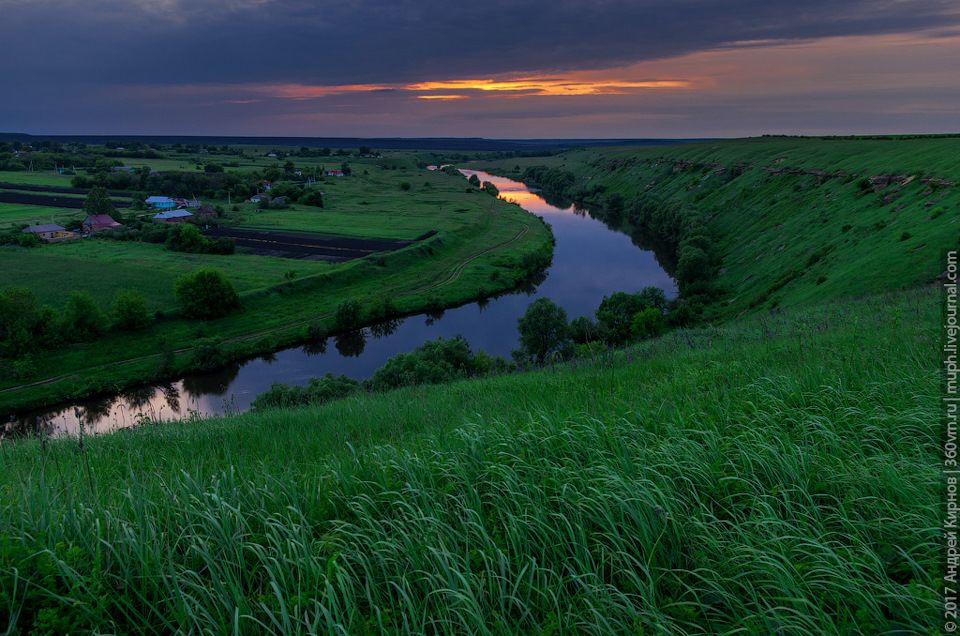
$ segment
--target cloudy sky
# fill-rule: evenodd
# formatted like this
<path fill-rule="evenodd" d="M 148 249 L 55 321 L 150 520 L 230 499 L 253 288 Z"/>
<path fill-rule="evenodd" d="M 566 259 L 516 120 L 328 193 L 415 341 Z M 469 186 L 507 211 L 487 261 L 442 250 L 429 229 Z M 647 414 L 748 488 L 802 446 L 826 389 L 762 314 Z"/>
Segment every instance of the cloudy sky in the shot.
<path fill-rule="evenodd" d="M 427 0 L 0 0 L 0 72 L 4 88 L 0 106 L 0 131 L 39 134 L 143 134 L 539 138 L 723 137 L 768 134 L 960 133 L 960 4 L 955 0 L 485 0 L 469 3 Z"/>

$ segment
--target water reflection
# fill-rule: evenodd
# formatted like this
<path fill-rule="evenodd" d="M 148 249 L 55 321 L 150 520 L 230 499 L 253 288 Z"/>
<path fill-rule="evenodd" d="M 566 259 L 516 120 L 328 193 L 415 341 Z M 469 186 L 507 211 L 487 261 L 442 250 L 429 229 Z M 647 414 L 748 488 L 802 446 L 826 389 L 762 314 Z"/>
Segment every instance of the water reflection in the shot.
<path fill-rule="evenodd" d="M 328 346 L 331 338 L 321 338 L 269 355 L 256 357 L 215 371 L 191 375 L 159 386 L 137 387 L 111 397 L 82 401 L 21 415 L 3 427 L 18 436 L 40 430 L 77 433 L 81 418 L 88 432 L 102 432 L 136 424 L 145 419 L 160 420 L 245 410 L 256 395 L 268 389 L 273 381 L 305 385 L 309 379 L 330 372 L 365 380 L 396 353 L 408 352 L 428 340 L 462 334 L 474 349 L 509 358 L 510 351 L 517 347 L 516 323 L 533 297 L 548 296 L 565 309 L 571 321 L 580 316 L 591 316 L 603 297 L 617 291 L 634 292 L 651 285 L 663 288 L 670 297 L 677 291 L 669 272 L 674 272 L 676 256 L 671 246 L 659 237 L 624 223 L 616 223 L 606 214 L 551 205 L 523 184 L 478 172 L 481 181 L 492 181 L 505 199 L 514 200 L 549 223 L 556 239 L 553 261 L 547 271 L 539 272 L 513 290 L 464 306 L 424 313 L 423 320 L 390 320 L 362 329 L 332 336 L 334 346 Z"/>
<path fill-rule="evenodd" d="M 372 336 L 377 339 L 384 338 L 396 333 L 399 328 L 403 323 L 403 319 L 398 318 L 391 320 L 387 320 L 370 326 L 369 329 Z"/>
<path fill-rule="evenodd" d="M 366 343 L 366 331 L 363 329 L 358 329 L 338 334 L 334 337 L 336 350 L 344 357 L 358 357 L 363 353 Z"/>

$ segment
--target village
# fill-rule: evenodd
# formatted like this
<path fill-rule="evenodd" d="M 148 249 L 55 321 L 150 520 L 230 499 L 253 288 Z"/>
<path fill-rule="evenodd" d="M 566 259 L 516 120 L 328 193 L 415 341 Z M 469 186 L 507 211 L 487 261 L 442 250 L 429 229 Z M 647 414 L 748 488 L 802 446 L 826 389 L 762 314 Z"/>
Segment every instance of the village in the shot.
<path fill-rule="evenodd" d="M 150 223 L 160 225 L 173 225 L 188 222 L 206 223 L 209 229 L 209 222 L 221 216 L 221 211 L 210 205 L 204 205 L 197 199 L 152 195 L 144 198 L 143 205 L 154 215 L 149 217 Z M 56 243 L 84 238 L 100 233 L 122 230 L 127 227 L 116 220 L 109 214 L 92 214 L 83 219 L 78 229 L 69 229 L 52 221 L 51 214 L 51 223 L 30 225 L 23 228 L 20 233 L 34 236 L 44 243 Z M 253 182 L 259 192 L 243 202 L 273 208 L 285 208 L 290 202 L 290 197 L 285 195 L 271 196 L 269 193 L 275 184 L 267 179 Z M 339 178 L 346 176 L 343 170 L 332 169 L 321 172 L 324 177 Z M 111 172 L 132 172 L 134 168 L 114 166 Z M 155 171 L 150 171 L 151 176 L 160 175 Z M 301 172 L 296 170 L 295 175 L 300 176 Z"/>

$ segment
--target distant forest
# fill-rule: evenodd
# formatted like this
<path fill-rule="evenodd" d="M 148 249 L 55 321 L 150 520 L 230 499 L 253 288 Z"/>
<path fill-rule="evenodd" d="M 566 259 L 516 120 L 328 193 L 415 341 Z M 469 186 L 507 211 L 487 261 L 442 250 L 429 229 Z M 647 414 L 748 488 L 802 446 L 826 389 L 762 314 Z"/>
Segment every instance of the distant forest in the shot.
<path fill-rule="evenodd" d="M 322 148 L 358 148 L 368 146 L 386 150 L 446 150 L 475 151 L 546 151 L 563 150 L 578 147 L 656 145 L 669 145 L 699 141 L 703 139 L 546 139 L 494 140 L 478 138 L 389 138 L 317 137 L 242 137 L 220 136 L 82 135 L 33 135 L 18 133 L 0 133 L 0 141 L 30 143 L 38 141 L 51 141 L 63 143 L 84 143 L 92 145 L 103 145 L 113 142 L 124 144 L 134 141 L 146 143 L 197 145 L 262 145 Z"/>

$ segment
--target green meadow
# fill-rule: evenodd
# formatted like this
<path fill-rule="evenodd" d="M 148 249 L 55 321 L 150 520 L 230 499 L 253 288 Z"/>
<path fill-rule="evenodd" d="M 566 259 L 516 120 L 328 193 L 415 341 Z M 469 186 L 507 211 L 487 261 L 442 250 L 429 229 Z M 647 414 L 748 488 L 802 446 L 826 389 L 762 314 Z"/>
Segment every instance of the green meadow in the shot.
<path fill-rule="evenodd" d="M 81 210 L 71 210 L 55 207 L 26 205 L 7 203 L 0 203 L 0 229 L 10 229 L 26 225 L 37 225 L 51 223 L 51 215 L 55 223 L 60 224 L 76 219 L 82 220 L 85 216 Z"/>

